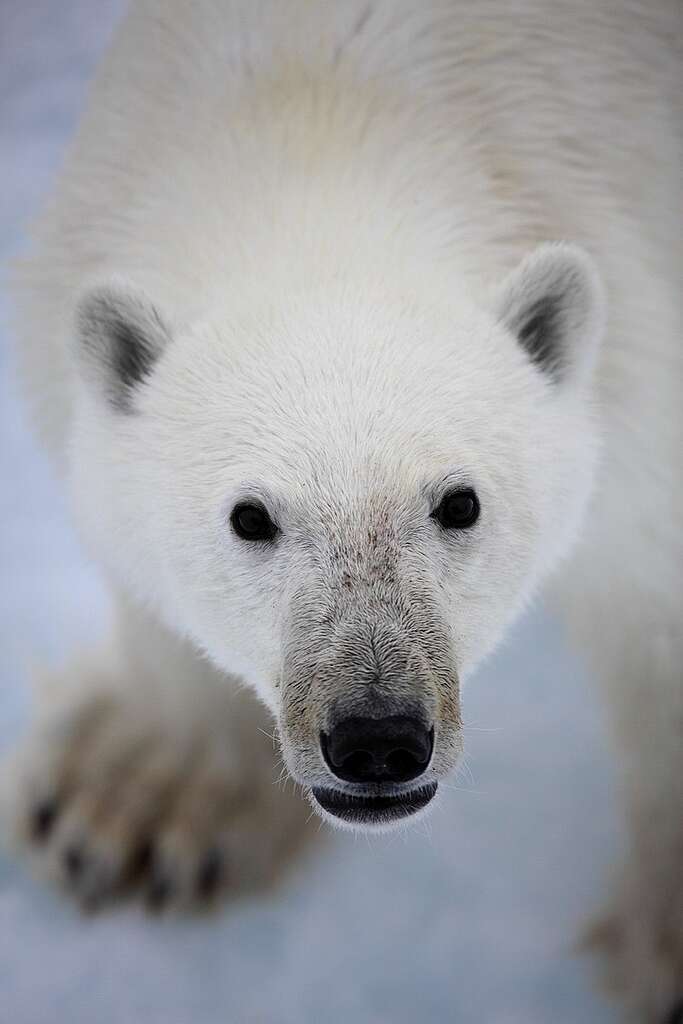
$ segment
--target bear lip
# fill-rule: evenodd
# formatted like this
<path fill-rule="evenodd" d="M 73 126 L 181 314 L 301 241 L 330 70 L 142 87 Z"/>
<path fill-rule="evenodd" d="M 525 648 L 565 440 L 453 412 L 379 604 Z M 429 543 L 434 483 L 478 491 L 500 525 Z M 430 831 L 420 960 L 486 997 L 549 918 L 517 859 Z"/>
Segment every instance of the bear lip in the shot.
<path fill-rule="evenodd" d="M 404 793 L 366 796 L 346 793 L 332 788 L 322 787 L 313 787 L 311 791 L 314 798 L 324 811 L 349 823 L 373 825 L 392 822 L 416 813 L 425 807 L 432 799 L 437 791 L 438 782 L 430 782 Z"/>

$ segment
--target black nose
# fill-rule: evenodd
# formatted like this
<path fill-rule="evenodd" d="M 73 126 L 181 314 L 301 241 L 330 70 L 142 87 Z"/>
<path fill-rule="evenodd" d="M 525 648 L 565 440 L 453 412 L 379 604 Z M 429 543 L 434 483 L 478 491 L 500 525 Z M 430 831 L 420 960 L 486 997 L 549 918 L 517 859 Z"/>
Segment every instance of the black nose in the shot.
<path fill-rule="evenodd" d="M 433 729 L 429 730 L 418 720 L 411 717 L 398 715 L 377 719 L 358 717 L 350 717 L 340 722 L 327 734 L 321 733 L 321 748 L 325 759 L 332 772 L 342 780 L 355 783 L 395 783 L 411 781 L 423 773 L 429 764 L 433 746 Z"/>

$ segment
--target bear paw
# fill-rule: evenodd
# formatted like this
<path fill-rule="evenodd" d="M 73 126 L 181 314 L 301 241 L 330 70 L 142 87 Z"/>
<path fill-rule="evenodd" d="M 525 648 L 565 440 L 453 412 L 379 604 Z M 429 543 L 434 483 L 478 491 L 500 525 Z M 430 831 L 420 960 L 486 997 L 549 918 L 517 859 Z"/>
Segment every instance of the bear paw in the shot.
<path fill-rule="evenodd" d="M 122 895 L 137 895 L 151 911 L 173 906 L 182 909 L 207 907 L 225 895 L 271 883 L 303 837 L 310 810 L 299 797 L 275 785 L 272 744 L 256 725 L 240 738 L 213 711 L 204 722 L 160 722 L 140 700 L 101 695 L 79 703 L 36 730 L 15 757 L 8 781 L 12 833 L 29 853 L 35 870 L 61 886 L 85 909 L 93 910 Z"/>
<path fill-rule="evenodd" d="M 677 873 L 670 888 L 660 879 L 661 890 L 656 898 L 650 891 L 645 896 L 635 887 L 624 886 L 621 897 L 606 914 L 588 930 L 585 944 L 600 957 L 607 987 L 623 1002 L 634 1024 L 683 1024 L 683 877 Z"/>

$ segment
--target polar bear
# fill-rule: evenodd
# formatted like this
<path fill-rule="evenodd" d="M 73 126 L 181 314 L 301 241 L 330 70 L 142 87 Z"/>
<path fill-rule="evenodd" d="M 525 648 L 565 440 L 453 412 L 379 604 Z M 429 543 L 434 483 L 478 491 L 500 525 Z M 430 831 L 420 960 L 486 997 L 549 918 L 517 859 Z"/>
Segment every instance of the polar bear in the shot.
<path fill-rule="evenodd" d="M 592 662 L 613 716 L 630 838 L 620 883 L 594 936 L 635 1020 L 683 1021 L 683 660 L 680 454 L 683 449 L 680 186 L 682 150 L 679 4 L 583 0 L 306 2 L 302 0 L 137 0 L 104 63 L 55 198 L 35 227 L 32 251 L 16 270 L 20 367 L 39 430 L 63 475 L 81 534 L 109 581 L 118 611 L 112 636 L 103 648 L 80 654 L 55 678 L 55 700 L 17 753 L 11 778 L 16 828 L 43 867 L 85 903 L 105 900 L 133 882 L 151 905 L 188 904 L 268 878 L 304 837 L 308 803 L 271 783 L 276 755 L 258 725 L 274 720 L 286 769 L 318 813 L 335 825 L 364 830 L 396 828 L 429 812 L 464 743 L 459 701 L 463 683 L 542 585 Z"/>

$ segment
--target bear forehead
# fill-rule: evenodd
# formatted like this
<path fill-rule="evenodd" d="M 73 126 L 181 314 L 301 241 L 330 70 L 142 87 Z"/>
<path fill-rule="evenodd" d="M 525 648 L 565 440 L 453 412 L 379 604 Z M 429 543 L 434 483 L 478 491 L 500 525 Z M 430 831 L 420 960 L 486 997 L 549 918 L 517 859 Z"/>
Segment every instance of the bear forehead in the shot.
<path fill-rule="evenodd" d="M 167 367 L 162 367 L 149 407 L 190 427 L 225 430 L 244 443 L 300 444 L 303 449 L 314 450 L 324 444 L 326 450 L 356 451 L 394 452 L 399 441 L 418 453 L 425 442 L 429 451 L 446 446 L 447 441 L 466 444 L 498 433 L 502 423 L 512 432 L 523 430 L 532 412 L 539 414 L 547 403 L 547 392 L 539 376 L 514 350 L 512 357 L 488 338 L 469 338 L 465 344 L 420 338 L 401 344 L 394 338 L 366 341 L 362 346 L 343 338 L 286 346 L 248 346 L 249 351 L 235 355 L 228 344 L 216 344 L 207 352 L 193 346 L 171 346 Z"/>

